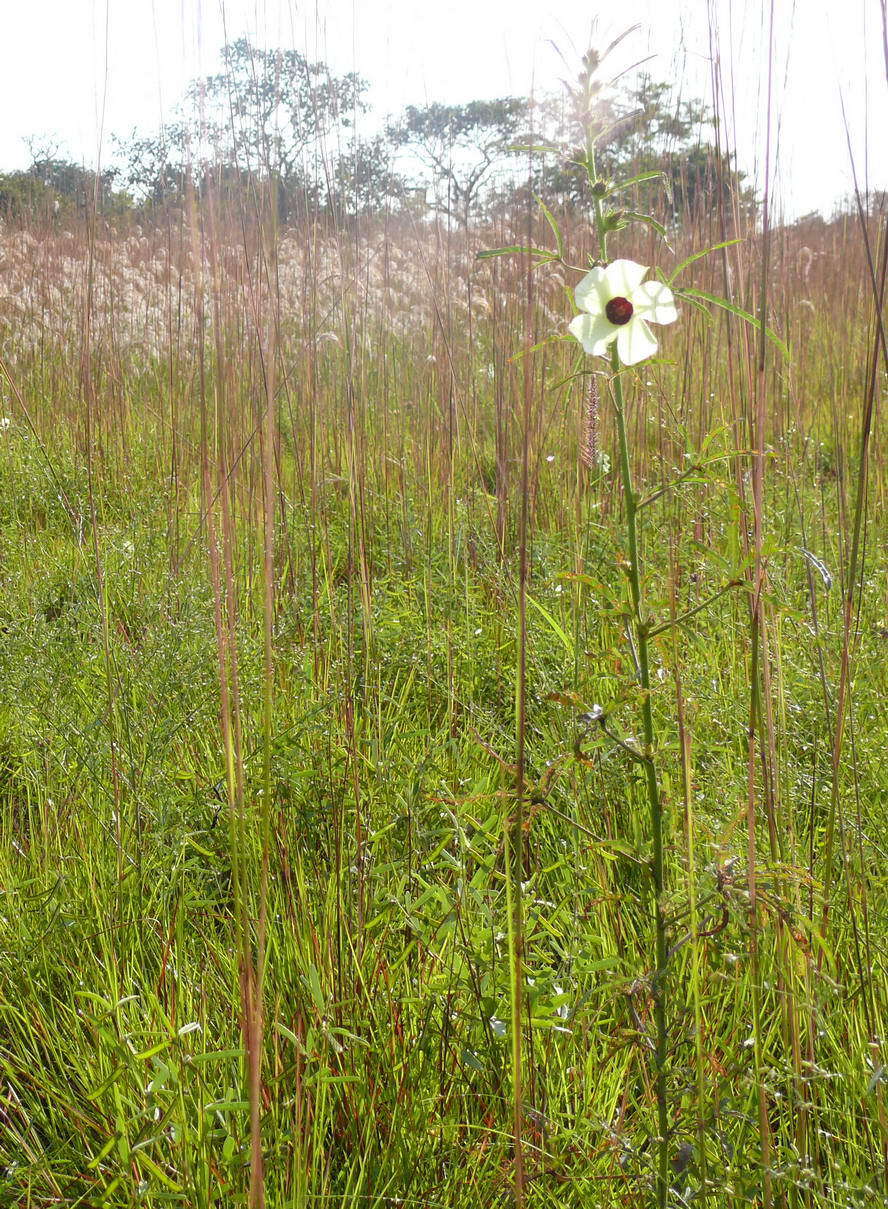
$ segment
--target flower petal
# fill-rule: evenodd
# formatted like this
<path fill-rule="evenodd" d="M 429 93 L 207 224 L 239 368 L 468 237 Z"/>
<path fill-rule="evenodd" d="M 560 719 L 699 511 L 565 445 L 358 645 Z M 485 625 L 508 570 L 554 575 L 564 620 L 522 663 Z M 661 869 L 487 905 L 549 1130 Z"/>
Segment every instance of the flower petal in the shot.
<path fill-rule="evenodd" d="M 631 298 L 632 293 L 638 289 L 648 268 L 628 259 L 617 259 L 609 264 L 604 271 L 604 279 L 603 283 L 606 292 L 605 303 L 614 297 L 622 297 Z"/>
<path fill-rule="evenodd" d="M 635 289 L 631 298 L 636 314 L 648 322 L 666 324 L 674 322 L 678 317 L 673 294 L 669 287 L 657 280 L 643 283 Z"/>
<path fill-rule="evenodd" d="M 633 365 L 655 354 L 658 348 L 658 344 L 643 318 L 634 316 L 628 323 L 618 329 L 617 347 L 621 362 L 628 366 Z"/>
<path fill-rule="evenodd" d="M 602 315 L 581 314 L 574 317 L 569 326 L 570 331 L 582 345 L 585 352 L 591 355 L 604 355 L 608 347 L 617 336 L 620 329 L 612 324 Z"/>
<path fill-rule="evenodd" d="M 575 298 L 577 306 L 582 310 L 594 315 L 602 313 L 610 295 L 604 296 L 601 288 L 605 273 L 604 269 L 596 267 L 586 274 L 575 288 Z"/>

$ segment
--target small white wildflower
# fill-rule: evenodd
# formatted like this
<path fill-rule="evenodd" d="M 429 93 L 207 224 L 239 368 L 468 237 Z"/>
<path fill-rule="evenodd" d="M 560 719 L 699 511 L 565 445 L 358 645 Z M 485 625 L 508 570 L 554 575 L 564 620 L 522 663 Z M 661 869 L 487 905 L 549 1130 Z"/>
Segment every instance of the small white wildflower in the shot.
<path fill-rule="evenodd" d="M 649 323 L 666 324 L 674 322 L 678 317 L 672 291 L 665 284 L 655 281 L 643 282 L 647 268 L 631 260 L 617 259 L 605 268 L 597 267 L 588 272 L 575 289 L 575 300 L 581 312 L 570 322 L 569 329 L 590 355 L 604 356 L 615 340 L 621 362 L 626 365 L 633 365 L 655 354 L 659 346 L 649 327 Z"/>
<path fill-rule="evenodd" d="M 12 420 L 8 417 L 2 417 L 0 420 L 0 431 L 7 431 L 11 426 Z"/>

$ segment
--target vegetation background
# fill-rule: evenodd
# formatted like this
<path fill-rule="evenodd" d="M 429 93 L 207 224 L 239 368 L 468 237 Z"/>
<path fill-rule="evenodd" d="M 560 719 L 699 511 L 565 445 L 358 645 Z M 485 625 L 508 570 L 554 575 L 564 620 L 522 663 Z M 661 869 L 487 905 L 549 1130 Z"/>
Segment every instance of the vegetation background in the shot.
<path fill-rule="evenodd" d="M 576 150 L 582 143 L 569 95 L 412 106 L 369 141 L 353 135 L 367 86 L 290 50 L 269 51 L 237 38 L 164 129 L 121 138 L 111 168 L 92 172 L 36 141 L 30 168 L 0 177 L 0 519 L 0 1206 L 621 1206 L 656 1203 L 650 834 L 636 744 L 641 706 L 627 634 L 624 509 L 609 391 L 566 333 L 575 282 L 598 253 Z M 633 468 L 643 504 L 657 752 L 668 825 L 670 1204 L 868 1207 L 887 1204 L 886 1012 L 886 464 L 877 421 L 885 389 L 886 197 L 861 190 L 837 213 L 779 225 L 736 167 L 719 112 L 650 77 L 609 85 L 603 46 L 572 69 L 593 99 L 601 171 L 613 180 L 652 173 L 621 200 L 610 251 L 671 273 L 684 263 L 681 320 L 626 385 Z"/>

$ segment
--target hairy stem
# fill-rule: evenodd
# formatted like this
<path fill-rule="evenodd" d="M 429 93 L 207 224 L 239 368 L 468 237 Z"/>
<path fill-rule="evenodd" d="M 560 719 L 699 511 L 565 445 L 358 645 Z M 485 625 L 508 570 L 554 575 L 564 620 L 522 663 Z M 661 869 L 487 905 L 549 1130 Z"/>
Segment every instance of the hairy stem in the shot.
<path fill-rule="evenodd" d="M 625 503 L 629 564 L 626 569 L 632 608 L 632 627 L 638 662 L 638 678 L 642 693 L 643 762 L 651 825 L 652 845 L 651 873 L 654 892 L 655 940 L 655 967 L 652 979 L 652 993 L 656 1033 L 655 1042 L 655 1081 L 658 1117 L 658 1134 L 656 1173 L 656 1204 L 662 1209 L 667 1203 L 669 1166 L 668 1155 L 668 1116 L 666 982 L 667 952 L 666 919 L 663 907 L 663 895 L 665 887 L 663 807 L 654 759 L 655 731 L 650 691 L 649 627 L 644 612 L 642 580 L 637 521 L 638 499 L 633 485 L 618 354 L 614 348 L 612 354 L 614 397 L 620 456 L 620 464 Z"/>

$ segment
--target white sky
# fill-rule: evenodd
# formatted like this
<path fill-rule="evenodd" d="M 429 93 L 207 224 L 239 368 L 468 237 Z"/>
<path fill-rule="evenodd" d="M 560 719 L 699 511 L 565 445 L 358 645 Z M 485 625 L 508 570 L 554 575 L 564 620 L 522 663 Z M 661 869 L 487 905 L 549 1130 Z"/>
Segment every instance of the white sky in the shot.
<path fill-rule="evenodd" d="M 0 145 L 0 168 L 27 164 L 26 135 L 57 135 L 63 155 L 94 164 L 100 142 L 107 161 L 110 134 L 155 129 L 191 79 L 215 69 L 222 42 L 246 33 L 265 45 L 293 47 L 330 63 L 335 71 L 355 70 L 368 79 L 376 119 L 409 103 L 449 101 L 554 90 L 567 71 L 550 44 L 556 43 L 573 65 L 590 40 L 592 15 L 601 13 L 599 42 L 638 21 L 642 27 L 619 51 L 622 66 L 652 55 L 646 68 L 657 78 L 680 81 L 686 94 L 711 100 L 710 18 L 733 106 L 734 134 L 741 164 L 754 181 L 764 162 L 767 24 L 772 0 L 619 0 L 616 4 L 531 0 L 289 0 L 0 0 Z M 778 194 L 787 216 L 831 207 L 852 185 L 840 97 L 844 100 L 861 182 L 888 188 L 888 88 L 882 44 L 880 0 L 775 0 L 773 103 Z"/>

